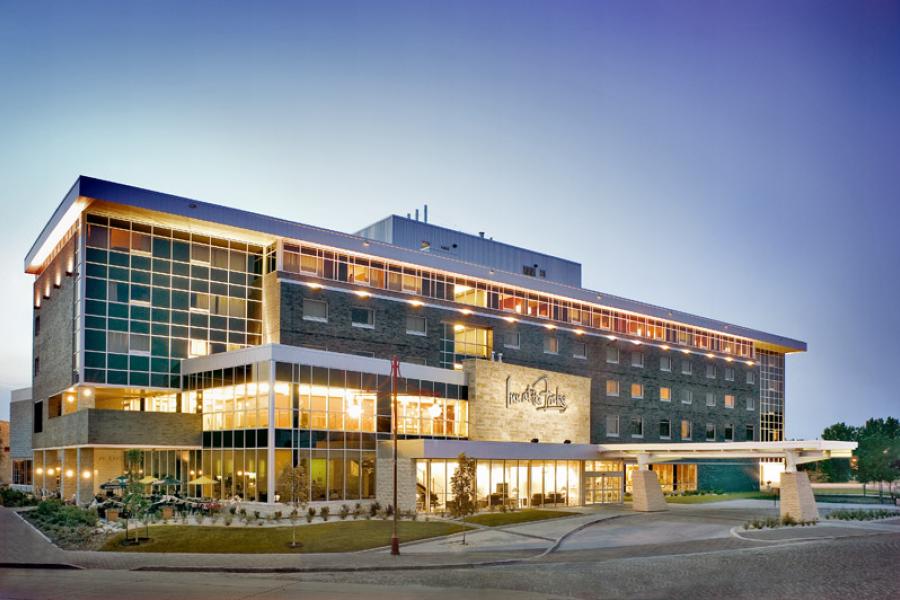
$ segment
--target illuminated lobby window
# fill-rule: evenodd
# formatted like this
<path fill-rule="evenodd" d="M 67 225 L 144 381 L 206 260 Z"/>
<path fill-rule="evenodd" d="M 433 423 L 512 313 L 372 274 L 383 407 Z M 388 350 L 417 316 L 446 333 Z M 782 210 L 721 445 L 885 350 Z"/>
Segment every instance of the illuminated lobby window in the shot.
<path fill-rule="evenodd" d="M 444 323 L 441 350 L 441 366 L 452 368 L 466 358 L 490 358 L 493 346 L 493 334 L 492 329 L 466 325 L 458 323 L 454 324 Z"/>

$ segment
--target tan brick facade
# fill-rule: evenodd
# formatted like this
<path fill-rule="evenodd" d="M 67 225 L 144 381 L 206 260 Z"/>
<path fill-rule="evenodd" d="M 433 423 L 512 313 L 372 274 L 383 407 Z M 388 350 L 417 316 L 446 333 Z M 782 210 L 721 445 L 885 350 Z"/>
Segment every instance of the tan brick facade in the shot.
<path fill-rule="evenodd" d="M 416 507 L 416 475 L 415 460 L 406 458 L 398 459 L 398 496 L 397 503 L 401 511 L 414 511 Z M 376 462 L 376 499 L 384 507 L 393 504 L 393 462 L 391 458 L 378 458 Z"/>
<path fill-rule="evenodd" d="M 542 442 L 561 443 L 568 439 L 573 443 L 590 443 L 590 378 L 487 360 L 470 360 L 463 363 L 469 385 L 469 439 L 479 441 L 511 441 L 528 442 L 535 438 Z"/>

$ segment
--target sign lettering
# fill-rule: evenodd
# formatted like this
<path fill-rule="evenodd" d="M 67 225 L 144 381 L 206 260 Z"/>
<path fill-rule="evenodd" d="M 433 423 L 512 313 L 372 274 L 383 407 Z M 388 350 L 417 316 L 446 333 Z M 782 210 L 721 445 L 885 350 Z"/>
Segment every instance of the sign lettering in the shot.
<path fill-rule="evenodd" d="M 563 413 L 567 408 L 567 400 L 565 395 L 560 393 L 558 387 L 551 388 L 547 375 L 541 375 L 533 382 L 527 385 L 520 391 L 511 391 L 511 376 L 506 377 L 506 407 L 519 404 L 531 404 L 537 411 L 554 410 Z"/>

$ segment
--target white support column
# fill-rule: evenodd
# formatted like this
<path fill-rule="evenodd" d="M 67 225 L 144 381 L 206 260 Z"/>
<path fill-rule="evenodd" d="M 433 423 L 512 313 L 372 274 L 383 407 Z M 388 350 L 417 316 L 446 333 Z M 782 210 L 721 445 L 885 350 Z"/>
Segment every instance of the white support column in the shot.
<path fill-rule="evenodd" d="M 267 504 L 275 504 L 275 499 L 276 476 L 275 469 L 275 413 L 274 398 L 275 392 L 274 388 L 275 384 L 275 362 L 271 359 L 268 364 L 269 368 L 268 379 L 268 428 L 267 463 Z"/>

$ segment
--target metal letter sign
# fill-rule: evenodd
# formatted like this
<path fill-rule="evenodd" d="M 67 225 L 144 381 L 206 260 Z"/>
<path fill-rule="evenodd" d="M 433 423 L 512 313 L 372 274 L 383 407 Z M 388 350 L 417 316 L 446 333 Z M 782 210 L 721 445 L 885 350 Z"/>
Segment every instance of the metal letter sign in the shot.
<path fill-rule="evenodd" d="M 511 384 L 511 376 L 506 377 L 506 408 L 518 404 L 530 404 L 540 411 L 554 409 L 560 413 L 565 412 L 567 405 L 566 395 L 560 393 L 557 386 L 551 390 L 548 375 L 541 375 L 532 383 L 528 385 L 520 392 L 514 392 L 510 390 Z"/>

